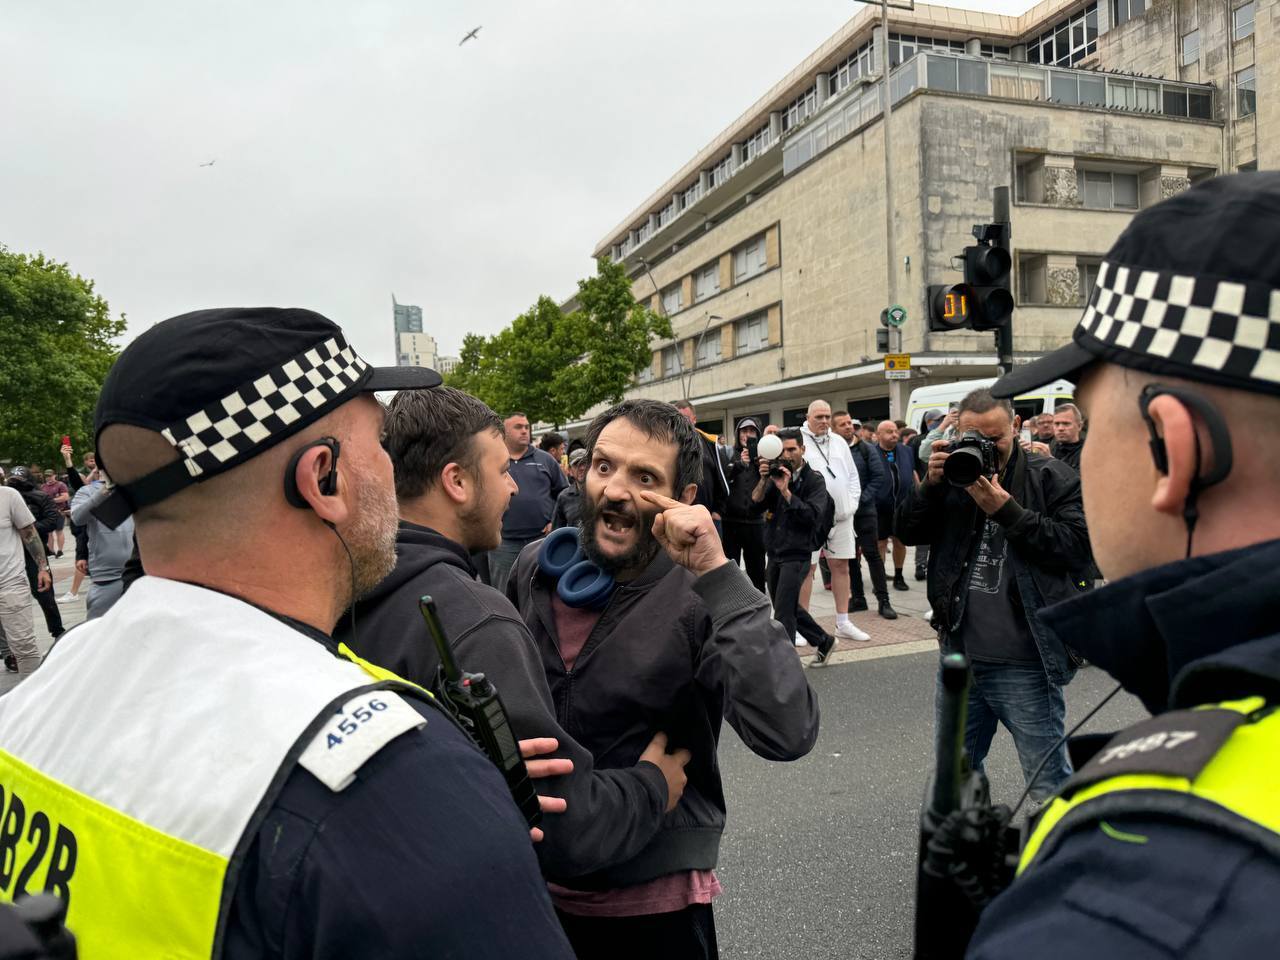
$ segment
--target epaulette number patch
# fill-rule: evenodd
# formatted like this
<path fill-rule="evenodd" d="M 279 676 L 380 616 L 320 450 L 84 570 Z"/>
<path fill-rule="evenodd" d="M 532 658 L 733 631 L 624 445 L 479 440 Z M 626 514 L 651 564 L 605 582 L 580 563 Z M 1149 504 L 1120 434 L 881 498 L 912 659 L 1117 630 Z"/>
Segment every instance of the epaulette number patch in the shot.
<path fill-rule="evenodd" d="M 1087 785 L 1120 775 L 1141 774 L 1177 777 L 1193 781 L 1207 765 L 1246 718 L 1237 711 L 1215 708 L 1173 711 L 1159 715 L 1120 732 L 1086 764 L 1075 773 L 1064 787 L 1064 796 Z"/>
<path fill-rule="evenodd" d="M 409 730 L 426 726 L 426 719 L 399 696 L 386 690 L 378 690 L 359 695 L 343 704 L 313 739 L 299 758 L 299 763 L 333 791 L 342 791 L 354 781 L 356 773 L 365 762 L 389 742 Z"/>

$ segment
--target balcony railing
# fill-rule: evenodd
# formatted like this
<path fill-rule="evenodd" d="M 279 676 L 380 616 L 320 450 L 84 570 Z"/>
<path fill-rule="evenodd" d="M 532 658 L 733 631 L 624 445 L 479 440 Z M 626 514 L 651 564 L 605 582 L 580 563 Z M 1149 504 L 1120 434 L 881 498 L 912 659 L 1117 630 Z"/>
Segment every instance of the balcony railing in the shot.
<path fill-rule="evenodd" d="M 1131 113 L 1209 120 L 1214 116 L 1212 85 L 1160 80 L 1086 70 L 992 60 L 955 54 L 921 53 L 894 69 L 890 75 L 890 94 L 895 104 L 919 88 L 982 96 L 1104 108 Z M 783 151 L 784 175 L 800 168 L 839 140 L 882 114 L 879 83 L 856 94 L 833 99 L 785 140 Z"/>

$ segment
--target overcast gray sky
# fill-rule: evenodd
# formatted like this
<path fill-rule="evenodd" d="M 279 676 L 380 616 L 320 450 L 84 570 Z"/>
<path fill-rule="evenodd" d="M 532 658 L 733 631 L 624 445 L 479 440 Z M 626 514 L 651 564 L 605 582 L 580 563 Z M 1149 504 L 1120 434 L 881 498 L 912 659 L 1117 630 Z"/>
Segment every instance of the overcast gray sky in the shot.
<path fill-rule="evenodd" d="M 0 34 L 0 242 L 19 252 L 42 251 L 94 279 L 114 310 L 128 314 L 130 338 L 168 315 L 215 305 L 300 305 L 320 310 L 346 327 L 359 351 L 374 362 L 391 363 L 390 298 L 417 304 L 443 353 L 456 353 L 464 333 L 499 330 L 543 292 L 561 299 L 590 271 L 593 244 L 718 132 L 862 7 L 847 0 L 646 0 L 627 4 L 582 0 L 292 0 L 288 2 L 141 0 L 36 3 L 4 0 Z M 963 6 L 1020 13 L 1031 0 L 976 0 Z M 479 40 L 457 46 L 465 31 L 482 24 Z"/>

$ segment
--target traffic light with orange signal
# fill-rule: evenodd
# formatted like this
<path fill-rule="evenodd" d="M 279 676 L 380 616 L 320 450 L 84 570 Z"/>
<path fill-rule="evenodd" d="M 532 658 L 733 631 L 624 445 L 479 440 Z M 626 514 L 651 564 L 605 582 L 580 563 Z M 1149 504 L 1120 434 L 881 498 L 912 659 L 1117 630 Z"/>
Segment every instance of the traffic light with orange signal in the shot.
<path fill-rule="evenodd" d="M 964 283 L 929 285 L 926 297 L 930 331 L 949 331 L 967 329 L 978 331 L 996 330 L 1008 324 L 1012 317 L 1014 302 L 1010 287 L 1011 258 L 1008 249 L 1008 223 L 975 224 L 973 232 L 978 244 L 965 247 L 962 255 L 964 266 Z"/>

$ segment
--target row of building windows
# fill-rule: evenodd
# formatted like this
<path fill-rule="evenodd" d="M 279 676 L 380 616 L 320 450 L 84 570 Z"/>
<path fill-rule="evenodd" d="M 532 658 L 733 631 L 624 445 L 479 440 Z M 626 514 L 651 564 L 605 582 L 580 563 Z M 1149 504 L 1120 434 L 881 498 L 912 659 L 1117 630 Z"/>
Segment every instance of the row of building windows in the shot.
<path fill-rule="evenodd" d="M 1073 66 L 1089 55 L 1095 53 L 1098 34 L 1098 5 L 1094 2 L 1075 15 L 1056 24 L 1027 44 L 1027 62 L 1059 66 Z"/>
<path fill-rule="evenodd" d="M 871 76 L 875 70 L 874 42 L 869 40 L 847 58 L 832 69 L 830 76 L 830 89 L 833 96 L 850 86 L 858 78 Z"/>
<path fill-rule="evenodd" d="M 731 322 L 733 330 L 734 358 L 761 351 L 769 347 L 768 311 L 760 311 Z M 722 327 L 714 327 L 695 337 L 687 338 L 694 342 L 694 369 L 699 369 L 723 361 Z M 684 371 L 683 361 L 684 341 L 663 348 L 660 352 L 660 378 L 676 377 Z M 637 375 L 637 382 L 641 384 L 650 383 L 657 379 L 652 363 Z"/>
<path fill-rule="evenodd" d="M 1111 27 L 1117 27 L 1132 19 L 1143 16 L 1151 4 L 1148 0 L 1110 0 Z"/>
<path fill-rule="evenodd" d="M 767 254 L 766 233 L 760 233 L 731 251 L 733 284 L 738 284 L 763 272 L 767 266 Z M 699 303 L 721 292 L 719 258 L 707 264 L 693 272 L 693 304 Z M 683 278 L 660 290 L 660 301 L 665 315 L 670 316 L 685 308 Z"/>
<path fill-rule="evenodd" d="M 891 33 L 889 43 L 889 59 L 891 68 L 909 60 L 918 53 L 927 51 L 965 53 L 965 42 L 961 40 L 947 39 Z"/>

